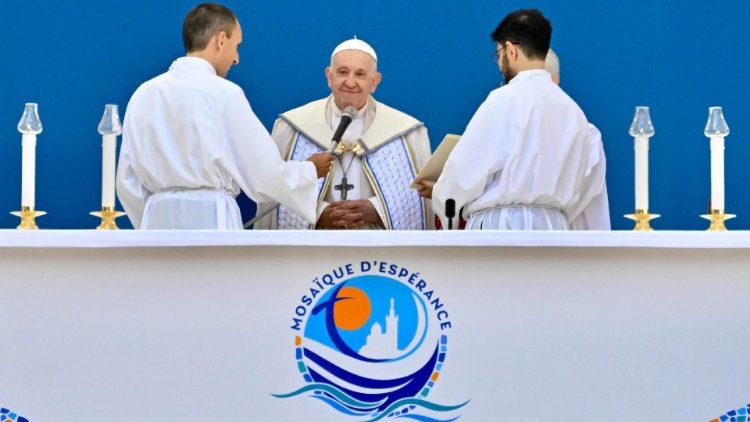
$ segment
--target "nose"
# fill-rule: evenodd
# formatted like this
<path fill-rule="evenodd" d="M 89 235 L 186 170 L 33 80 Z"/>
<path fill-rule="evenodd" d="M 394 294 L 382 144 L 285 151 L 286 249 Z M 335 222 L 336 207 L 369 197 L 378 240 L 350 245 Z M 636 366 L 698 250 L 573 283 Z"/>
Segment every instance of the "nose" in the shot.
<path fill-rule="evenodd" d="M 355 77 L 352 75 L 348 75 L 344 82 L 344 83 L 346 87 L 354 88 L 357 86 L 356 83 Z"/>

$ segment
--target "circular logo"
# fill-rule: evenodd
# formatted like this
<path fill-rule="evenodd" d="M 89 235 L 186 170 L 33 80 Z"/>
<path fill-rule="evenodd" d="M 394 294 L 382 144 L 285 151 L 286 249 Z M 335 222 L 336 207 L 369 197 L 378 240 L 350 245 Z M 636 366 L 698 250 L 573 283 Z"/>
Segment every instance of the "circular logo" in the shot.
<path fill-rule="evenodd" d="M 408 417 L 423 421 L 441 421 L 434 416 L 464 406 L 445 406 L 428 401 L 428 396 L 440 378 L 448 349 L 448 337 L 445 333 L 451 326 L 445 306 L 437 294 L 419 275 L 393 264 L 363 261 L 356 272 L 350 264 L 313 281 L 314 286 L 295 310 L 292 329 L 296 331 L 295 342 L 296 364 L 305 385 L 293 393 L 274 396 L 286 398 L 304 394 L 324 402 L 339 412 L 356 417 L 371 417 L 373 421 L 385 418 Z"/>

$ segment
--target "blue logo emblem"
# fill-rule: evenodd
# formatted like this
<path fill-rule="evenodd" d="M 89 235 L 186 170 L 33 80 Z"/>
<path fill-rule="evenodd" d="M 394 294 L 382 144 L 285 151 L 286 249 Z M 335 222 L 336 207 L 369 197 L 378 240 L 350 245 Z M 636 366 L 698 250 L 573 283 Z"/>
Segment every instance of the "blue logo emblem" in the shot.
<path fill-rule="evenodd" d="M 453 413 L 469 401 L 456 405 L 441 405 L 428 400 L 431 391 L 436 387 L 448 353 L 448 332 L 451 327 L 448 310 L 442 299 L 419 274 L 397 265 L 384 262 L 363 261 L 357 264 L 348 264 L 314 279 L 308 292 L 295 309 L 291 327 L 295 335 L 295 355 L 297 368 L 306 385 L 289 394 L 273 394 L 279 398 L 306 396 L 321 400 L 337 411 L 359 419 L 375 421 L 387 418 L 405 418 L 427 422 L 452 421 L 459 417 Z"/>
<path fill-rule="evenodd" d="M 0 408 L 0 422 L 29 422 L 29 420 L 6 408 Z"/>

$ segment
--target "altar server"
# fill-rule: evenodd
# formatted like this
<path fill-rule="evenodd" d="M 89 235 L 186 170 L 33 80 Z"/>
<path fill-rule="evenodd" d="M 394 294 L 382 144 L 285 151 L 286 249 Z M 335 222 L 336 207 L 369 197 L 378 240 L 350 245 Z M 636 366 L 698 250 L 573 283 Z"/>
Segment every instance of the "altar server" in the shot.
<path fill-rule="evenodd" d="M 240 210 L 234 198 L 241 189 L 251 198 L 257 201 L 271 200 L 281 202 L 297 213 L 301 219 L 312 222 L 316 221 L 317 180 L 328 172 L 334 156 L 326 153 L 314 154 L 301 162 L 286 162 L 282 160 L 270 136 L 253 112 L 241 88 L 225 78 L 231 66 L 239 63 L 238 48 L 242 41 L 242 30 L 234 13 L 223 5 L 206 3 L 198 6 L 186 16 L 183 26 L 183 39 L 187 55 L 176 60 L 167 72 L 142 84 L 131 97 L 125 116 L 117 180 L 118 196 L 135 229 L 242 229 Z"/>
<path fill-rule="evenodd" d="M 443 227 L 448 227 L 444 215 L 446 199 L 454 199 L 456 211 L 462 208 L 468 218 L 467 229 L 536 230 L 565 230 L 582 227 L 577 220 L 585 215 L 592 216 L 607 212 L 596 198 L 606 189 L 604 177 L 603 151 L 593 148 L 587 120 L 579 106 L 553 82 L 550 74 L 545 71 L 545 58 L 549 48 L 552 28 L 550 23 L 537 9 L 515 11 L 506 16 L 492 34 L 499 68 L 507 81 L 506 85 L 491 92 L 472 118 L 434 186 L 428 181 L 424 181 L 420 194 L 432 198 L 434 211 L 443 218 Z"/>

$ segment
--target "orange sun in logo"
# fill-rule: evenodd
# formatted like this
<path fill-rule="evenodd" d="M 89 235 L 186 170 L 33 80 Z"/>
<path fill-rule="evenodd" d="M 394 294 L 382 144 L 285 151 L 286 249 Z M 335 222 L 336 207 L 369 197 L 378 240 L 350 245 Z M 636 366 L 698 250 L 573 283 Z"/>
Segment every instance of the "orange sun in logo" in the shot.
<path fill-rule="evenodd" d="M 363 291 L 358 288 L 352 287 L 342 287 L 338 293 L 333 312 L 334 320 L 336 327 L 345 330 L 356 330 L 363 326 L 369 319 L 371 312 L 371 304 L 368 296 Z"/>

